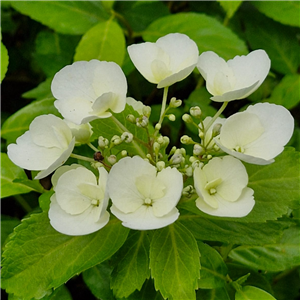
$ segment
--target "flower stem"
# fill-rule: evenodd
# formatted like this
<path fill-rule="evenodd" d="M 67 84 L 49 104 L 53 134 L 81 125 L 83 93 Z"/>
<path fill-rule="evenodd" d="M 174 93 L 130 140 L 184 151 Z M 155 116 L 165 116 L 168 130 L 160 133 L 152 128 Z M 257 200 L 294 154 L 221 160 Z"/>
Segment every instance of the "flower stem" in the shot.
<path fill-rule="evenodd" d="M 96 152 L 100 151 L 99 150 L 99 149 L 95 147 L 92 143 L 88 142 L 90 143 L 87 143 L 87 144 L 90 148 Z"/>
<path fill-rule="evenodd" d="M 165 87 L 164 89 L 163 96 L 162 105 L 161 109 L 160 118 L 158 123 L 161 125 L 163 120 L 166 108 L 167 97 L 168 93 L 168 88 L 170 87 Z"/>
<path fill-rule="evenodd" d="M 94 159 L 83 156 L 76 154 L 73 153 L 69 156 L 80 160 L 81 160 L 89 162 L 94 162 Z"/>

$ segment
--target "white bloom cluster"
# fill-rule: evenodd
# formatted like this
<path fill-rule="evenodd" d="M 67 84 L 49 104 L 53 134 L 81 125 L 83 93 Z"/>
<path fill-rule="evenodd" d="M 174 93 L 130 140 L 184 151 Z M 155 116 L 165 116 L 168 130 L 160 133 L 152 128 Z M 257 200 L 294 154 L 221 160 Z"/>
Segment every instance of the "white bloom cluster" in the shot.
<path fill-rule="evenodd" d="M 137 114 L 127 115 L 126 120 L 140 128 L 148 128 L 151 108 L 132 98 L 126 98 L 127 82 L 121 69 L 116 63 L 93 60 L 76 62 L 58 72 L 53 79 L 51 89 L 56 100 L 54 104 L 65 120 L 52 115 L 42 115 L 33 120 L 27 132 L 17 139 L 16 144 L 8 145 L 8 155 L 15 164 L 25 169 L 40 171 L 34 179 L 40 179 L 56 171 L 52 177 L 53 191 L 49 212 L 50 223 L 59 232 L 70 235 L 83 235 L 97 231 L 107 224 L 110 216 L 107 207 L 127 227 L 138 230 L 150 230 L 164 227 L 176 221 L 180 214 L 177 205 L 183 195 L 187 197 L 197 192 L 196 208 L 207 214 L 222 217 L 243 217 L 250 213 L 255 204 L 254 191 L 248 187 L 248 175 L 243 162 L 261 165 L 270 164 L 283 150 L 293 133 L 294 121 L 288 110 L 278 105 L 267 103 L 252 104 L 244 111 L 234 114 L 226 119 L 220 116 L 229 101 L 246 98 L 260 86 L 268 74 L 270 67 L 270 61 L 265 51 L 257 49 L 246 56 L 237 56 L 227 62 L 211 51 L 199 54 L 197 44 L 184 34 L 175 33 L 159 38 L 156 43 L 145 43 L 128 46 L 129 56 L 140 73 L 149 81 L 164 89 L 164 93 L 160 118 L 154 129 L 148 130 L 148 151 L 143 158 L 135 154 L 129 157 L 126 148 L 112 153 L 113 148 L 132 143 L 139 140 L 120 123 L 123 133 L 118 132 L 110 137 L 105 135 L 94 138 L 98 141 L 97 147 L 90 143 L 93 129 L 89 122 L 109 117 L 124 110 L 126 105 Z M 216 115 L 202 119 L 201 102 L 182 117 L 184 122 L 197 126 L 199 139 L 195 141 L 186 134 L 181 137 L 182 144 L 193 145 L 193 154 L 187 155 L 186 149 L 173 146 L 167 155 L 166 150 L 171 140 L 159 133 L 164 117 L 174 122 L 175 114 L 166 114 L 169 108 L 177 109 L 183 102 L 173 97 L 166 109 L 168 87 L 188 76 L 196 67 L 206 81 L 207 90 L 213 95 L 212 100 L 224 103 Z M 86 144 L 95 151 L 93 158 L 82 156 L 72 152 L 75 146 Z M 91 170 L 80 164 L 61 166 L 71 157 L 91 162 Z M 184 179 L 193 176 L 194 186 L 188 185 L 184 188 Z"/>

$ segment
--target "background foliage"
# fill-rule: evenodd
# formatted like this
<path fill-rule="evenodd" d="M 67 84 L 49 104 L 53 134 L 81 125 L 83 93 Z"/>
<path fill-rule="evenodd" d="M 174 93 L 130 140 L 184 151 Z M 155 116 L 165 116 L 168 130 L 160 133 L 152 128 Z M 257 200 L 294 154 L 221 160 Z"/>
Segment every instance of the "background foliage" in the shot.
<path fill-rule="evenodd" d="M 28 1 L 1 1 L 1 76 L 2 86 L 1 195 L 2 201 L 1 240 L 3 255 L 2 284 L 9 296 L 2 289 L 2 297 L 12 300 L 21 299 L 131 299 L 209 299 L 220 300 L 261 299 L 300 300 L 299 212 L 300 88 L 299 68 L 300 64 L 300 4 L 296 1 L 267 2 L 263 1 Z M 195 208 L 193 199 L 183 199 L 180 205 L 181 215 L 178 222 L 160 230 L 141 232 L 126 229 L 114 218 L 99 232 L 80 237 L 65 236 L 52 229 L 47 218 L 51 185 L 48 177 L 39 182 L 30 180 L 31 174 L 14 165 L 6 156 L 6 146 L 27 130 L 31 121 L 38 115 L 51 113 L 59 116 L 50 89 L 51 80 L 57 71 L 74 61 L 95 59 L 113 61 L 120 65 L 127 77 L 130 96 L 152 106 L 152 120 L 158 119 L 162 91 L 145 81 L 130 62 L 126 49 L 126 45 L 146 41 L 155 42 L 159 37 L 172 32 L 185 33 L 196 42 L 200 52 L 211 50 L 226 59 L 257 49 L 265 49 L 272 61 L 271 72 L 260 88 L 246 100 L 230 102 L 225 112 L 226 116 L 256 102 L 268 102 L 284 105 L 295 117 L 295 133 L 287 148 L 272 165 L 261 167 L 245 164 L 249 175 L 249 185 L 255 192 L 256 206 L 246 218 L 236 219 L 208 217 Z M 210 101 L 201 76 L 195 71 L 191 76 L 170 88 L 170 95 L 184 100 L 181 115 L 194 105 L 200 105 L 204 116 L 213 114 L 219 105 Z M 166 121 L 162 131 L 171 138 L 173 144 L 180 146 L 179 138 L 185 130 L 192 136 L 196 134 L 192 128 L 186 128 L 179 115 L 176 122 Z M 96 122 L 94 132 L 110 137 L 117 125 L 110 121 Z M 116 117 L 123 123 L 128 111 Z M 234 281 L 243 286 L 235 294 Z M 127 152 L 144 151 L 136 145 Z M 106 131 L 101 133 L 102 126 L 107 126 Z M 79 151 L 87 151 L 83 146 Z"/>

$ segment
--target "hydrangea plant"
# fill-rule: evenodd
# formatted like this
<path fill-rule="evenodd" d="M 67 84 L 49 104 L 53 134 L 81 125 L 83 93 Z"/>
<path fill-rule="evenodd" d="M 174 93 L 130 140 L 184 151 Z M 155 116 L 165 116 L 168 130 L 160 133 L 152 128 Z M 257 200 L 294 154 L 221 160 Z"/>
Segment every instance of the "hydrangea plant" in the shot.
<path fill-rule="evenodd" d="M 299 254 L 294 247 L 279 248 L 278 244 L 295 244 L 295 236 L 299 226 L 298 218 L 293 219 L 292 209 L 299 208 L 297 193 L 299 189 L 299 153 L 287 146 L 294 132 L 295 121 L 290 111 L 282 105 L 264 101 L 245 106 L 244 99 L 249 97 L 263 85 L 268 75 L 273 76 L 270 70 L 272 63 L 267 51 L 262 49 L 224 58 L 205 45 L 205 52 L 189 32 L 178 32 L 171 28 L 169 32 L 162 32 L 156 40 L 147 39 L 147 29 L 144 38 L 145 42 L 129 43 L 127 57 L 139 78 L 140 85 L 153 86 L 162 99 L 154 106 L 131 95 L 126 72 L 120 63 L 107 59 L 88 57 L 82 59 L 80 53 L 85 41 L 80 40 L 74 63 L 60 67 L 49 82 L 52 95 L 51 110 L 44 114 L 42 110 L 28 123 L 28 129 L 14 140 L 8 138 L 7 156 L 2 160 L 20 172 L 25 168 L 32 179 L 17 177 L 10 182 L 12 191 L 20 182 L 29 190 L 40 191 L 39 204 L 40 208 L 24 218 L 9 237 L 4 249 L 2 267 L 2 288 L 18 299 L 52 299 L 69 279 L 83 272 L 83 279 L 98 299 L 166 299 L 181 300 L 204 299 L 276 299 L 272 290 L 251 280 L 259 270 L 274 273 L 299 266 Z M 197 78 L 198 84 L 192 94 L 196 95 L 193 101 L 179 99 L 174 88 L 190 77 Z M 107 28 L 118 26 L 111 17 L 106 24 Z M 282 260 L 284 267 L 269 262 L 278 258 Z M 48 179 L 52 183 L 48 188 L 39 184 Z M 124 21 L 123 17 L 111 10 L 111 15 Z M 92 27 L 85 38 L 95 37 Z M 157 19 L 148 29 L 161 25 Z M 210 94 L 204 102 L 200 93 Z M 26 10 L 22 5 L 16 4 L 15 9 Z M 180 124 L 181 128 L 176 129 L 169 124 Z M 225 109 L 235 104 L 239 109 Z M 178 132 L 175 140 L 171 130 Z M 191 18 L 202 17 L 192 13 Z M 133 37 L 127 27 L 129 38 Z"/>

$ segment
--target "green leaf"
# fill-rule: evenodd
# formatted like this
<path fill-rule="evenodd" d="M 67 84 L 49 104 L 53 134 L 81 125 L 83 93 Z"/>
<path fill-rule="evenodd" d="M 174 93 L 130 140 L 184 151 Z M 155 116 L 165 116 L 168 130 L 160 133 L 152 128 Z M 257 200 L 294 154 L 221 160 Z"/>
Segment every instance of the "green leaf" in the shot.
<path fill-rule="evenodd" d="M 232 17 L 238 9 L 240 5 L 241 5 L 243 1 L 224 1 L 220 0 L 219 3 L 225 11 L 226 13 L 227 18 L 232 18 Z"/>
<path fill-rule="evenodd" d="M 252 49 L 265 49 L 271 60 L 271 68 L 283 74 L 293 74 L 297 73 L 298 66 L 300 65 L 300 48 L 296 36 L 297 33 L 289 28 L 273 21 L 260 14 L 251 11 L 251 18 L 245 18 L 246 36 L 250 44 Z"/>
<path fill-rule="evenodd" d="M 199 289 L 197 292 L 197 300 L 230 300 L 230 298 L 225 288 L 218 288 L 216 289 L 208 289 L 210 290 Z"/>
<path fill-rule="evenodd" d="M 239 290 L 237 291 L 235 296 L 235 300 L 254 300 L 258 299 L 269 300 L 276 300 L 273 296 L 265 291 L 260 289 L 256 287 L 250 286 L 244 286 Z"/>
<path fill-rule="evenodd" d="M 125 54 L 125 39 L 124 34 L 122 30 L 118 24 L 111 18 L 108 21 L 99 23 L 93 27 L 84 34 L 77 47 L 76 52 L 74 57 L 74 61 L 87 60 L 96 59 L 104 61 L 111 61 L 115 62 L 121 66 L 123 62 Z"/>
<path fill-rule="evenodd" d="M 280 105 L 282 105 L 288 109 L 290 109 L 296 106 L 300 101 L 299 93 L 300 89 L 300 76 L 299 74 L 296 74 L 292 75 L 285 75 L 281 81 L 274 89 L 270 97 L 264 101 L 274 103 Z"/>
<path fill-rule="evenodd" d="M 106 20 L 110 17 L 100 1 L 49 1 L 45 2 L 41 1 L 31 1 L 27 2 L 19 1 L 12 1 L 11 4 L 13 8 L 20 12 L 60 33 L 77 35 L 85 33 L 90 28 L 97 23 Z"/>
<path fill-rule="evenodd" d="M 96 298 L 103 300 L 115 300 L 115 298 L 112 291 L 110 287 L 110 279 L 112 271 L 112 266 L 111 268 L 107 261 L 104 262 L 87 270 L 83 272 L 83 279 L 85 283 L 91 291 Z"/>
<path fill-rule="evenodd" d="M 40 194 L 39 200 L 38 198 L 40 208 L 44 211 L 48 211 L 50 207 L 50 198 L 54 193 L 53 189 L 51 190 L 46 192 L 41 195 Z"/>
<path fill-rule="evenodd" d="M 201 53 L 205 51 L 213 51 L 225 59 L 230 59 L 237 55 L 247 54 L 247 48 L 244 42 L 228 28 L 223 25 L 218 21 L 216 19 L 203 14 L 191 13 L 180 13 L 173 15 L 167 16 L 156 20 L 144 31 L 143 38 L 145 41 L 154 42 L 159 38 L 167 34 L 176 32 L 185 34 L 195 41 Z"/>
<path fill-rule="evenodd" d="M 47 212 L 32 215 L 28 218 L 23 220 L 22 224 L 16 228 L 7 245 L 3 254 L 2 269 L 2 286 L 7 292 L 26 299 L 35 297 L 40 298 L 47 294 L 50 289 L 58 287 L 75 275 L 106 260 L 114 254 L 122 245 L 125 241 L 129 230 L 121 225 L 118 220 L 113 219 L 102 229 L 92 234 L 81 236 L 69 236 L 61 234 L 53 229 L 50 224 L 48 219 Z"/>
<path fill-rule="evenodd" d="M 165 16 L 169 14 L 169 11 L 167 7 L 163 2 L 157 1 L 116 1 L 115 10 L 119 12 L 126 20 L 129 24 L 134 32 L 140 32 L 146 29 L 149 24 L 159 18 Z"/>
<path fill-rule="evenodd" d="M 151 275 L 155 282 L 155 288 L 160 291 L 163 297 L 175 300 L 189 299 L 190 300 L 195 299 L 195 290 L 198 287 L 197 282 L 200 276 L 199 272 L 200 268 L 200 256 L 196 241 L 191 233 L 182 225 L 177 222 L 162 229 L 158 230 L 154 233 L 150 247 L 150 261 Z"/>
<path fill-rule="evenodd" d="M 47 79 L 41 83 L 36 87 L 31 90 L 24 93 L 22 95 L 23 98 L 30 99 L 42 100 L 47 98 L 53 98 L 53 96 L 51 90 L 51 83 L 53 79 L 52 77 Z"/>
<path fill-rule="evenodd" d="M 53 103 L 55 99 L 51 98 L 52 99 L 47 99 L 35 101 L 24 107 L 8 118 L 4 123 L 1 130 L 1 134 L 4 139 L 6 139 L 8 144 L 15 142 L 18 137 L 28 130 L 31 122 L 38 116 L 44 114 L 53 114 L 57 116 L 61 116 L 58 112 Z"/>
<path fill-rule="evenodd" d="M 21 223 L 19 219 L 4 215 L 1 215 L 1 252 L 5 244 L 5 242 L 9 235 L 10 234 L 12 233 L 14 228 Z"/>
<path fill-rule="evenodd" d="M 123 143 L 119 145 L 118 149 L 127 150 L 129 155 L 139 154 L 141 157 L 145 157 L 145 153 L 147 153 L 147 149 L 143 143 L 148 143 L 146 130 L 135 125 L 126 120 L 127 115 L 131 114 L 137 117 L 138 116 L 132 106 L 126 104 L 126 108 L 123 112 L 116 114 L 113 113 L 112 117 L 105 119 L 98 119 L 90 123 L 93 131 L 92 140 L 102 136 L 109 140 L 115 135 L 120 135 L 124 132 L 128 132 L 132 133 L 135 138 L 140 139 L 138 140 L 134 139 L 130 144 Z"/>
<path fill-rule="evenodd" d="M 255 6 L 258 10 L 267 16 L 283 24 L 300 27 L 300 17 L 299 19 L 300 3 L 297 1 L 267 1 L 269 2 L 261 1 L 252 1 L 251 4 Z"/>
<path fill-rule="evenodd" d="M 40 67 L 43 70 L 47 77 L 51 77 L 55 75 L 55 73 L 67 65 L 72 63 L 73 56 L 75 47 L 78 43 L 80 37 L 68 35 L 62 35 L 55 32 L 44 31 L 40 31 L 37 36 L 35 42 L 35 51 L 33 54 L 33 59 Z"/>
<path fill-rule="evenodd" d="M 44 191 L 43 187 L 40 185 L 39 181 L 33 181 L 28 179 L 26 175 L 24 170 L 14 164 L 8 157 L 6 153 L 1 153 L 1 198 L 3 198 L 14 195 L 28 193 L 32 191 L 36 191 L 40 193 Z"/>
<path fill-rule="evenodd" d="M 114 290 L 114 294 L 118 298 L 127 297 L 136 290 L 141 290 L 142 286 L 146 279 L 150 278 L 149 259 L 149 250 L 150 242 L 146 231 L 135 231 L 131 234 L 130 234 L 126 242 L 117 254 L 116 260 L 118 263 L 114 270 L 112 274 L 111 288 Z"/>
<path fill-rule="evenodd" d="M 285 270 L 300 265 L 300 261 L 299 244 L 300 246 L 299 226 L 295 226 L 286 230 L 281 240 L 276 243 L 272 244 L 266 244 L 263 246 L 240 246 L 234 249 L 229 253 L 229 257 L 235 261 L 241 264 L 249 267 L 256 270 L 263 270 L 272 272 L 276 272 Z"/>
<path fill-rule="evenodd" d="M 226 282 L 226 276 L 228 271 L 227 267 L 219 253 L 214 249 L 208 245 L 199 241 L 198 240 L 198 245 L 201 255 L 201 276 L 198 282 L 198 287 L 204 289 L 213 289 L 217 288 L 224 287 Z"/>
<path fill-rule="evenodd" d="M 190 230 L 197 240 L 216 241 L 220 241 L 224 243 L 255 245 L 260 245 L 266 243 L 274 243 L 281 237 L 283 230 L 290 226 L 284 222 L 274 221 L 269 221 L 265 223 L 252 223 L 249 225 L 248 223 L 223 220 L 223 218 L 208 219 L 204 217 L 204 214 L 195 215 L 185 214 L 182 213 L 179 219 L 180 222 Z M 196 207 L 195 209 L 199 211 Z M 195 206 L 194 201 L 193 204 Z"/>
<path fill-rule="evenodd" d="M 8 52 L 6 48 L 2 42 L 1 43 L 1 72 L 0 81 L 1 83 L 4 78 L 8 68 L 9 59 Z"/>

